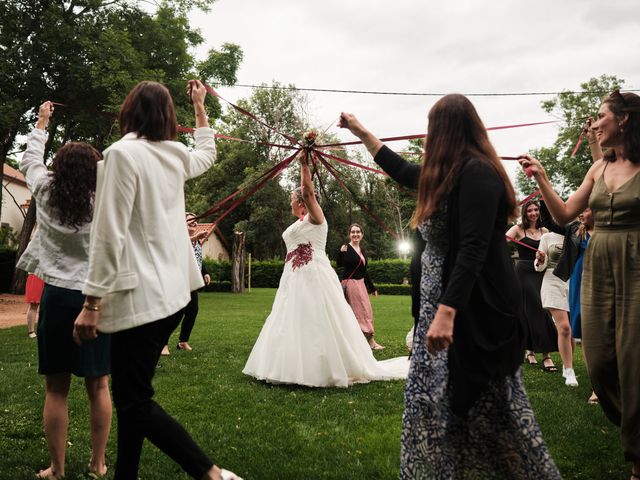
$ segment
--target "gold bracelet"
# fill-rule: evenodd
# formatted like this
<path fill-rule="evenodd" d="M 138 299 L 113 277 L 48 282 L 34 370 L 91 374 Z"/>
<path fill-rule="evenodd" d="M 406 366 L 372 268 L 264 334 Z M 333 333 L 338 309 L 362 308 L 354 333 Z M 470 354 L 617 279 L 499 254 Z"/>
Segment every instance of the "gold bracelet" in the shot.
<path fill-rule="evenodd" d="M 83 308 L 92 311 L 99 311 L 101 310 L 101 306 L 98 304 L 91 304 L 87 302 L 86 301 L 83 305 Z"/>

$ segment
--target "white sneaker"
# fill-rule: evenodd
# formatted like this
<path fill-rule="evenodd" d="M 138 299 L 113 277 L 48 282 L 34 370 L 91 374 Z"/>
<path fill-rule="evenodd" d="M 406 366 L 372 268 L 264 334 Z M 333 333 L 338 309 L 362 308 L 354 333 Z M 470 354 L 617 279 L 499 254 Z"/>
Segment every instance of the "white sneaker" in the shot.
<path fill-rule="evenodd" d="M 222 480 L 243 480 L 243 479 L 232 472 L 228 470 L 222 469 L 221 468 L 221 473 L 220 475 Z"/>
<path fill-rule="evenodd" d="M 578 384 L 574 370 L 571 368 L 563 368 L 563 372 L 562 375 L 565 379 L 565 385 L 573 387 L 577 387 L 579 385 Z"/>

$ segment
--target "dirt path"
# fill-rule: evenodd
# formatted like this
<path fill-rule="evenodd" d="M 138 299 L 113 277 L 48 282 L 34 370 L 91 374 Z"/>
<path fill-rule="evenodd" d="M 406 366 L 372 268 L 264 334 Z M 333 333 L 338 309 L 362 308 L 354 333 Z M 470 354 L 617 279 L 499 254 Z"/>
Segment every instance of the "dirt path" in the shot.
<path fill-rule="evenodd" d="M 19 325 L 26 325 L 26 317 L 27 305 L 24 301 L 24 296 L 22 295 L 0 294 L 0 329 L 7 328 Z"/>

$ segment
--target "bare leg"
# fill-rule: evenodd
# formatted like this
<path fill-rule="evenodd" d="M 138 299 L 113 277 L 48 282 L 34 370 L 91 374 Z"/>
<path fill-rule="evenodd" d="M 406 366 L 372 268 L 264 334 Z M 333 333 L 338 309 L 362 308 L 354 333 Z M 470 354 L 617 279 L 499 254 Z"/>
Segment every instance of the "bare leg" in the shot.
<path fill-rule="evenodd" d="M 35 335 L 35 328 L 37 317 L 39 304 L 35 303 L 29 303 L 29 304 L 26 316 L 27 316 L 27 322 L 28 332 L 30 336 Z"/>
<path fill-rule="evenodd" d="M 558 344 L 560 356 L 564 367 L 567 368 L 573 368 L 573 356 L 571 332 L 571 328 L 567 311 L 555 309 L 548 309 L 555 321 L 558 333 Z"/>
<path fill-rule="evenodd" d="M 547 368 L 555 368 L 555 366 L 549 354 L 549 352 L 543 352 L 543 366 Z"/>
<path fill-rule="evenodd" d="M 70 383 L 70 374 L 66 373 L 46 375 L 45 386 L 45 400 L 43 416 L 45 434 L 51 459 L 51 463 L 49 469 L 42 470 L 38 475 L 43 478 L 47 478 L 56 479 L 64 476 L 66 443 L 68 426 L 68 420 L 67 399 Z"/>
<path fill-rule="evenodd" d="M 92 455 L 89 464 L 89 471 L 100 475 L 106 475 L 107 469 L 105 455 L 106 446 L 111 425 L 112 413 L 112 405 L 109 390 L 108 375 L 97 377 L 86 377 L 85 384 L 89 399 L 90 413 L 90 424 Z"/>

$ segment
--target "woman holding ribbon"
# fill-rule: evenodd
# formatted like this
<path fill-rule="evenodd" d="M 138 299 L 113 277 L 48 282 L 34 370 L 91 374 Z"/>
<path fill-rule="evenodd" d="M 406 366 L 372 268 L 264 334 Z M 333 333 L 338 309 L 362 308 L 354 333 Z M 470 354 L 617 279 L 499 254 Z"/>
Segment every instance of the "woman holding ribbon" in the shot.
<path fill-rule="evenodd" d="M 504 236 L 506 225 L 516 208 L 515 191 L 489 139 L 487 132 L 471 102 L 461 94 L 445 95 L 428 112 L 428 129 L 419 180 L 417 206 L 412 222 L 420 231 L 426 243 L 422 256 L 422 270 L 420 314 L 405 395 L 401 455 L 400 478 L 518 478 L 559 479 L 560 475 L 547 450 L 527 397 L 519 370 L 524 349 L 524 327 L 519 318 L 520 291 Z M 339 123 L 359 137 L 378 163 L 381 155 L 400 167 L 408 162 L 385 146 L 352 115 L 343 113 Z"/>
<path fill-rule="evenodd" d="M 72 331 L 75 318 L 82 309 L 83 299 L 81 291 L 87 276 L 89 260 L 89 241 L 96 184 L 96 169 L 102 155 L 90 145 L 80 142 L 68 142 L 55 153 L 50 172 L 45 165 L 44 157 L 47 138 L 46 127 L 54 110 L 54 104 L 48 101 L 40 105 L 36 127 L 27 137 L 27 147 L 20 161 L 20 167 L 37 207 L 37 231 L 17 264 L 17 268 L 34 273 L 44 281 L 38 325 L 38 372 L 45 376 L 44 429 L 51 460 L 49 467 L 39 472 L 36 477 L 54 480 L 65 476 L 65 458 L 69 420 L 68 413 L 68 396 L 72 375 L 83 377 L 89 400 L 89 424 L 91 436 L 91 458 L 87 467 L 91 474 L 102 476 L 107 472 L 105 452 L 111 424 L 112 410 L 108 377 L 110 370 L 110 335 L 103 335 L 78 347 L 72 340 Z"/>
<path fill-rule="evenodd" d="M 325 252 L 328 225 L 315 193 L 305 151 L 300 156 L 302 185 L 291 193 L 291 214 L 298 218 L 282 235 L 287 247 L 286 261 L 272 308 L 247 361 L 243 373 L 271 383 L 299 384 L 314 387 L 347 387 L 355 383 L 364 383 L 374 380 L 406 379 L 409 363 L 407 357 L 403 357 L 377 362 L 359 327 L 358 321 L 345 298 L 338 278 Z"/>
<path fill-rule="evenodd" d="M 615 91 L 604 100 L 599 109 L 597 119 L 592 126 L 601 147 L 608 149 L 603 159 L 594 162 L 577 191 L 564 202 L 555 192 L 540 162 L 528 154 L 520 158 L 521 165 L 533 175 L 541 190 L 547 206 L 557 223 L 567 224 L 588 207 L 592 210 L 595 227 L 584 254 L 581 296 L 582 339 L 589 375 L 600 404 L 608 418 L 621 428 L 621 440 L 625 459 L 632 463 L 632 479 L 640 480 L 640 360 L 640 350 L 636 344 L 640 332 L 640 204 L 638 193 L 640 189 L 640 96 L 633 93 Z"/>

